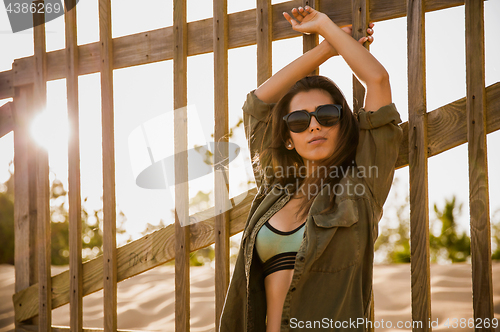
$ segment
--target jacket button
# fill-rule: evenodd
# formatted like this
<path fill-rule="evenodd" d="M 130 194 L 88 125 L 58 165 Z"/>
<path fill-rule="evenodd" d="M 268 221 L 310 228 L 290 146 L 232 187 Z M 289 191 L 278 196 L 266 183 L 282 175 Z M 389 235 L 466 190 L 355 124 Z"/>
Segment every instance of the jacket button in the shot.
<path fill-rule="evenodd" d="M 299 259 L 299 261 L 303 262 L 304 260 L 304 256 L 300 256 Z"/>
<path fill-rule="evenodd" d="M 288 325 L 288 319 L 283 319 L 283 323 L 284 325 Z"/>

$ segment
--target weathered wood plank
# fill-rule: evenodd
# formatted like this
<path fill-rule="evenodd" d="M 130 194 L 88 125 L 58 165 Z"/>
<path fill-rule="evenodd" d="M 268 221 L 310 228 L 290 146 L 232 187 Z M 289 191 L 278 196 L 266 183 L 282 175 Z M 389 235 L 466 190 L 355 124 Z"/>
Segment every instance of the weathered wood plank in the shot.
<path fill-rule="evenodd" d="M 29 131 L 27 117 L 31 110 L 32 88 L 30 85 L 23 88 L 18 88 L 18 92 L 15 98 L 16 108 L 16 124 L 14 134 L 14 165 L 15 169 L 14 178 L 14 198 L 15 202 L 14 209 L 15 241 L 15 291 L 18 292 L 30 286 L 30 242 L 25 240 L 30 238 L 30 214 L 29 175 L 28 160 L 30 151 L 29 146 Z"/>
<path fill-rule="evenodd" d="M 14 198 L 15 202 L 14 209 L 15 244 L 15 291 L 18 292 L 38 283 L 37 250 L 37 224 L 36 201 L 36 156 L 34 143 L 29 132 L 29 127 L 30 119 L 33 113 L 33 85 L 28 85 L 16 89 L 16 95 L 11 108 L 14 118 L 12 122 L 14 126 L 14 165 L 15 169 L 14 176 Z M 15 322 L 16 329 L 24 326 L 18 322 Z M 35 305 L 38 305 L 38 301 L 36 301 Z M 32 321 L 27 323 L 37 323 Z"/>
<path fill-rule="evenodd" d="M 0 107 L 0 138 L 2 137 L 14 129 L 14 123 L 13 116 L 12 112 L 13 104 L 12 102 L 8 102 Z"/>
<path fill-rule="evenodd" d="M 317 34 L 313 34 L 305 35 L 304 33 L 303 38 L 303 53 L 305 53 L 317 46 L 319 43 L 319 35 Z M 319 11 L 321 11 L 321 4 L 320 0 L 302 0 L 302 7 L 309 6 Z M 317 67 L 309 74 L 312 75 L 319 75 L 319 67 Z"/>
<path fill-rule="evenodd" d="M 189 245 L 190 241 L 189 206 L 188 161 L 186 152 L 188 143 L 187 92 L 187 56 L 188 50 L 187 5 L 185 0 L 174 0 L 174 43 L 170 46 L 173 52 L 174 84 L 174 129 L 175 177 L 176 181 L 175 192 L 175 290 L 175 332 L 184 332 L 190 330 L 190 276 Z"/>
<path fill-rule="evenodd" d="M 429 243 L 428 181 L 427 154 L 428 139 L 427 130 L 426 93 L 425 86 L 426 82 L 425 69 L 425 19 L 424 0 L 407 0 L 408 15 L 407 23 L 408 45 L 408 110 L 409 116 L 408 127 L 410 189 L 411 264 L 412 306 L 412 320 L 422 322 L 422 331 L 429 331 L 430 327 L 426 324 L 431 316 Z"/>
<path fill-rule="evenodd" d="M 77 29 L 76 18 L 76 0 L 65 0 L 65 29 L 67 74 L 66 74 L 68 118 L 70 128 L 71 136 L 68 142 L 68 179 L 69 211 L 69 241 L 70 255 L 69 259 L 70 289 L 70 323 L 71 331 L 80 332 L 83 327 L 83 279 L 82 256 L 82 237 L 81 204 L 80 168 L 79 123 L 78 74 L 79 74 L 78 63 Z"/>
<path fill-rule="evenodd" d="M 352 35 L 355 40 L 358 40 L 367 34 L 366 30 L 367 30 L 370 19 L 369 7 L 370 1 L 368 0 L 352 0 Z M 360 108 L 364 106 L 365 91 L 364 87 L 353 73 L 352 77 L 353 87 L 353 105 L 352 112 L 357 116 Z M 371 300 L 370 315 L 370 321 L 375 321 L 374 312 L 374 296 L 372 292 Z M 369 50 L 369 43 L 365 42 L 364 47 Z M 374 326 L 369 327 L 369 331 L 374 331 Z"/>
<path fill-rule="evenodd" d="M 229 126 L 228 105 L 228 31 L 227 0 L 214 0 L 213 4 L 214 58 L 214 117 L 215 121 L 214 134 L 214 142 L 217 142 L 214 151 L 214 170 L 215 226 L 214 230 L 215 236 L 215 314 L 216 330 L 219 330 L 219 321 L 224 304 L 226 294 L 229 284 L 229 255 L 230 251 L 229 232 L 229 213 L 225 211 L 229 196 L 229 166 L 227 162 L 229 158 L 228 139 Z"/>
<path fill-rule="evenodd" d="M 14 76 L 13 70 L 7 70 L 9 71 L 0 72 L 0 99 L 4 99 L 12 97 L 14 97 L 15 93 L 14 88 L 13 74 Z"/>
<path fill-rule="evenodd" d="M 484 15 L 484 3 L 480 1 L 465 0 L 466 51 L 467 113 L 467 125 L 469 176 L 469 192 L 472 271 L 474 319 L 483 321 L 487 319 L 491 322 L 494 316 L 492 278 L 490 225 L 489 208 L 488 177 L 485 108 L 486 104 L 485 83 Z M 494 331 L 493 327 L 484 325 L 481 330 L 488 331 Z"/>
<path fill-rule="evenodd" d="M 257 85 L 259 86 L 272 76 L 272 29 L 273 25 L 272 18 L 272 7 L 271 0 L 257 0 L 257 29 L 256 33 L 257 55 Z"/>
<path fill-rule="evenodd" d="M 358 40 L 367 35 L 366 31 L 368 27 L 370 21 L 369 4 L 369 0 L 354 0 L 352 3 L 352 35 L 355 40 Z M 352 75 L 353 83 L 353 110 L 354 114 L 358 113 L 360 108 L 364 105 L 365 92 L 365 88 L 358 80 L 354 74 Z M 365 41 L 365 48 L 369 49 L 369 43 Z"/>
<path fill-rule="evenodd" d="M 117 327 L 117 265 L 116 242 L 116 207 L 115 184 L 115 170 L 114 129 L 113 73 L 113 55 L 111 21 L 111 4 L 110 0 L 99 0 L 100 55 L 102 122 L 102 150 L 103 172 L 103 274 L 102 274 L 104 289 L 104 330 L 108 332 L 116 331 Z"/>
<path fill-rule="evenodd" d="M 467 142 L 466 97 L 460 99 L 428 113 L 428 157 L 434 156 Z M 486 132 L 491 133 L 500 129 L 500 99 L 500 82 L 492 85 L 486 88 Z M 408 165 L 408 128 L 408 122 L 400 124 L 404 132 L 403 139 L 400 146 L 399 156 L 396 165 L 397 170 Z"/>
<path fill-rule="evenodd" d="M 49 168 L 48 151 L 43 147 L 39 146 L 36 153 L 37 157 L 37 233 L 38 273 L 38 278 L 39 290 L 38 294 L 39 314 L 39 331 L 50 331 L 51 327 L 51 312 L 52 308 L 51 299 L 51 243 L 50 220 L 50 197 Z M 35 70 L 32 72 L 34 83 L 34 91 L 33 104 L 37 113 L 45 111 L 46 103 L 46 51 L 45 28 L 45 16 L 43 12 L 37 12 L 33 14 L 34 33 L 33 37 L 34 41 L 34 66 Z M 39 2 L 43 4 L 43 0 Z"/>
<path fill-rule="evenodd" d="M 113 64 L 115 69 L 139 65 L 172 59 L 173 26 L 116 38 L 113 41 Z M 228 16 L 230 30 L 228 34 L 229 49 L 256 44 L 255 24 L 256 20 L 256 9 L 229 14 Z M 13 97 L 12 81 L 14 86 L 32 83 L 33 57 L 28 57 L 15 60 L 13 70 L 0 73 L 0 98 Z M 189 41 L 188 48 L 188 56 L 211 52 L 213 51 L 213 23 L 211 18 L 189 23 L 187 28 Z M 301 34 L 291 29 L 289 24 L 283 17 L 282 12 L 301 5 L 302 0 L 296 0 L 272 5 L 272 39 L 277 40 L 300 36 Z M 406 16 L 406 4 L 399 0 L 370 0 L 370 18 L 373 22 L 386 20 Z M 80 75 L 100 72 L 100 44 L 97 42 L 79 46 L 79 59 Z M 352 24 L 351 3 L 339 0 L 325 2 L 322 6 L 322 10 L 340 26 Z M 63 79 L 66 75 L 64 50 L 48 52 L 47 63 L 48 73 L 47 80 Z M 463 5 L 463 0 L 427 0 L 426 4 L 426 12 Z"/>

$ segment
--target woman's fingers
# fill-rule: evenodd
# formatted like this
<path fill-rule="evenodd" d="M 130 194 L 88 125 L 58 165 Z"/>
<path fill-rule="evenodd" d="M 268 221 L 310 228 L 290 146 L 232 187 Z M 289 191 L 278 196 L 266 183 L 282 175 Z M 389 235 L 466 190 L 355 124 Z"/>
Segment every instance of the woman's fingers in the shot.
<path fill-rule="evenodd" d="M 317 11 L 313 8 L 309 6 L 305 6 L 305 11 L 306 11 L 312 14 L 313 13 Z"/>
<path fill-rule="evenodd" d="M 300 12 L 301 7 L 300 6 L 298 11 L 297 8 L 293 8 L 292 11 L 292 13 L 297 21 L 299 22 L 303 22 L 302 21 L 304 17 Z"/>
<path fill-rule="evenodd" d="M 374 40 L 373 36 L 369 36 L 367 37 L 363 37 L 359 39 L 359 41 L 361 44 L 365 44 L 363 43 L 368 42 L 370 45 Z"/>
<path fill-rule="evenodd" d="M 285 18 L 292 26 L 293 29 L 297 24 L 298 24 L 296 20 L 292 19 L 290 15 L 288 13 L 284 12 L 283 13 L 283 14 Z"/>

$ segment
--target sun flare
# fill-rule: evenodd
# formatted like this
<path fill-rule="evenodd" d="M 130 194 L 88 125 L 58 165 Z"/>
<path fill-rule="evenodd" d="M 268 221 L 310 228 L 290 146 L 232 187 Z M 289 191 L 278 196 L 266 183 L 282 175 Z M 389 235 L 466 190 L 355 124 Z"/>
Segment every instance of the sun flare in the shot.
<path fill-rule="evenodd" d="M 58 149 L 63 148 L 67 149 L 67 146 L 70 133 L 68 121 L 66 112 L 58 111 L 44 110 L 35 116 L 30 126 L 30 131 L 31 135 L 37 144 L 43 147 L 47 150 Z"/>

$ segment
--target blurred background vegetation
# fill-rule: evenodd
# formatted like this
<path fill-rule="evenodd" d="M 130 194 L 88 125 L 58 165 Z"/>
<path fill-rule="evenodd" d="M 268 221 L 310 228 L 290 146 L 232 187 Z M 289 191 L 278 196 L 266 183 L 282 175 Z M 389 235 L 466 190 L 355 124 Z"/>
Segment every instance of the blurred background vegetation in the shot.
<path fill-rule="evenodd" d="M 470 237 L 456 224 L 456 218 L 462 214 L 462 203 L 457 203 L 454 197 L 444 202 L 444 207 L 440 208 L 434 203 L 434 218 L 430 217 L 430 250 L 431 262 L 439 263 L 470 262 Z M 380 222 L 379 227 L 379 235 L 375 243 L 376 263 L 410 263 L 409 203 L 407 194 L 402 200 L 396 195 L 395 199 L 388 202 L 384 208 L 384 218 L 390 218 L 391 210 L 395 222 Z M 69 265 L 69 219 L 67 207 L 67 191 L 56 177 L 52 182 L 50 191 L 51 239 L 51 257 L 53 265 Z M 14 264 L 14 198 L 13 173 L 8 180 L 0 186 L 0 264 Z M 102 234 L 103 220 L 102 209 L 90 211 L 85 207 L 86 198 L 82 203 L 82 258 L 84 262 L 102 254 Z M 500 261 L 500 211 L 495 211 L 491 219 L 492 258 Z M 198 266 L 212 263 L 215 257 L 214 244 L 191 253 L 190 258 L 190 266 Z M 191 199 L 190 206 L 200 211 L 209 207 L 209 193 L 200 191 Z M 125 228 L 126 217 L 121 210 L 117 215 L 117 233 L 126 237 Z M 235 264 L 240 242 L 230 238 L 231 252 L 231 263 Z M 160 220 L 158 225 L 147 224 L 141 235 L 148 234 L 165 226 L 164 220 Z M 126 242 L 132 241 L 130 234 Z M 173 260 L 166 265 L 174 264 Z"/>

